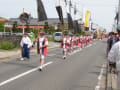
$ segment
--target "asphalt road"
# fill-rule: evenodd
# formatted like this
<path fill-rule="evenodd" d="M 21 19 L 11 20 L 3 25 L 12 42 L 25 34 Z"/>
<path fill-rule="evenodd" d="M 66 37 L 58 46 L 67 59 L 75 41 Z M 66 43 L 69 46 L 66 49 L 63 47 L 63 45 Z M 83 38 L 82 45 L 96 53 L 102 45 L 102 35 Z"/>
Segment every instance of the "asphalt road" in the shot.
<path fill-rule="evenodd" d="M 101 66 L 103 65 L 106 60 L 105 53 L 105 49 L 106 43 L 103 39 L 103 41 L 96 41 L 91 45 L 93 46 L 83 49 L 83 50 L 72 55 L 67 57 L 66 61 L 62 59 L 62 53 L 61 49 L 58 48 L 49 50 L 45 62 L 47 63 L 46 64 L 42 72 L 41 72 L 36 68 L 40 65 L 39 60 L 39 55 L 32 55 L 30 61 L 19 61 L 19 58 L 13 60 L 5 61 L 0 61 L 0 90 L 94 90 L 95 86 L 96 86 L 98 81 L 98 77 L 100 73 Z"/>

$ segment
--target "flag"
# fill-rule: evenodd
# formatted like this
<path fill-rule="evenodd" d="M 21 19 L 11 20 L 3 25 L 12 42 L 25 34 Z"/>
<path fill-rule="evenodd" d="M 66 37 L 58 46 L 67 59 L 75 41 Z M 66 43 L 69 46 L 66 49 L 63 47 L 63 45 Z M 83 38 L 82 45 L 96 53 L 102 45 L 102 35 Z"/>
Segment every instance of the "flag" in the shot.
<path fill-rule="evenodd" d="M 99 28 L 97 31 L 97 34 L 99 37 L 101 32 Z"/>
<path fill-rule="evenodd" d="M 67 5 L 67 0 L 64 0 L 66 5 Z"/>
<path fill-rule="evenodd" d="M 70 9 L 72 7 L 72 3 L 71 0 L 69 2 Z"/>
<path fill-rule="evenodd" d="M 84 27 L 87 27 L 89 22 L 88 19 L 89 21 L 89 17 L 88 17 L 90 13 L 89 11 L 86 11 L 85 16 L 85 20 Z"/>
<path fill-rule="evenodd" d="M 79 25 L 77 20 L 75 20 L 74 23 L 74 27 L 75 33 L 79 33 L 80 32 Z"/>
<path fill-rule="evenodd" d="M 73 21 L 71 15 L 72 14 L 67 13 L 68 19 L 68 28 L 69 30 L 74 28 L 73 25 Z"/>
<path fill-rule="evenodd" d="M 47 17 L 45 9 L 43 4 L 41 0 L 37 0 L 37 7 L 38 17 L 38 21 L 42 21 L 47 20 Z"/>
<path fill-rule="evenodd" d="M 77 13 L 76 5 L 75 4 L 74 11 L 75 16 Z"/>
<path fill-rule="evenodd" d="M 59 18 L 59 19 L 62 24 L 63 25 L 64 25 L 64 21 L 63 16 L 62 7 L 61 6 L 57 6 L 56 8 Z"/>

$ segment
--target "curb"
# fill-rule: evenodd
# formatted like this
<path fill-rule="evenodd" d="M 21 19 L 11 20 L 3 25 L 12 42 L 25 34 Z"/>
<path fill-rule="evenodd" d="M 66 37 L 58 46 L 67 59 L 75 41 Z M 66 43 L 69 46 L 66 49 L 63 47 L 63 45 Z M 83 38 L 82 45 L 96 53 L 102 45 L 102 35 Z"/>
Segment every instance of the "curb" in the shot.
<path fill-rule="evenodd" d="M 107 87 L 106 85 L 107 90 L 117 90 L 117 74 L 109 73 L 111 72 L 109 72 L 109 66 L 107 70 L 108 70 L 107 72 L 106 70 L 107 74 L 107 78 L 106 76 L 107 80 Z"/>
<path fill-rule="evenodd" d="M 17 53 L 10 56 L 6 57 L 8 56 L 0 58 L 0 60 L 12 59 L 11 58 L 13 57 L 14 58 L 20 57 L 19 52 L 18 54 L 19 50 L 18 50 L 15 52 Z M 37 50 L 36 49 L 32 49 L 30 52 L 30 54 L 33 54 L 31 55 L 36 54 L 37 54 Z M 54 47 L 48 47 L 48 49 L 52 49 L 60 47 L 58 46 Z"/>

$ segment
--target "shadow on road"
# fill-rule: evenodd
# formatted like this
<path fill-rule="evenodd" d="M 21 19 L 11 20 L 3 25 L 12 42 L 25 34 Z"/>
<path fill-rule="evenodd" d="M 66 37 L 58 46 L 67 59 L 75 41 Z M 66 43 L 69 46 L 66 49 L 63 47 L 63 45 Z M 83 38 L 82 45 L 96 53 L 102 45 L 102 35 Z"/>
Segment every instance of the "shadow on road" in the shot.
<path fill-rule="evenodd" d="M 20 61 L 18 62 L 3 62 L 1 63 L 11 65 L 24 67 L 29 68 L 36 68 L 38 66 L 31 65 L 28 63 L 29 64 L 25 64 L 30 61 Z"/>

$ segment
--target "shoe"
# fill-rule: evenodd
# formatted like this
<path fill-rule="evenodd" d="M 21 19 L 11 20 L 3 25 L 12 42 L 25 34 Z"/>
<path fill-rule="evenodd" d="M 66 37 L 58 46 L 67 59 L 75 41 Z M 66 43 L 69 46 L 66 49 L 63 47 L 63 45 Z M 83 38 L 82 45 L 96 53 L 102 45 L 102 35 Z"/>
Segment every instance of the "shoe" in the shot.
<path fill-rule="evenodd" d="M 66 59 L 66 56 L 63 58 Z"/>
<path fill-rule="evenodd" d="M 42 68 L 39 68 L 39 71 L 42 71 Z"/>
<path fill-rule="evenodd" d="M 24 58 L 21 58 L 21 61 L 24 61 Z"/>
<path fill-rule="evenodd" d="M 63 56 L 63 59 L 66 59 L 66 56 Z"/>
<path fill-rule="evenodd" d="M 42 71 L 41 67 L 39 70 L 40 71 Z"/>

